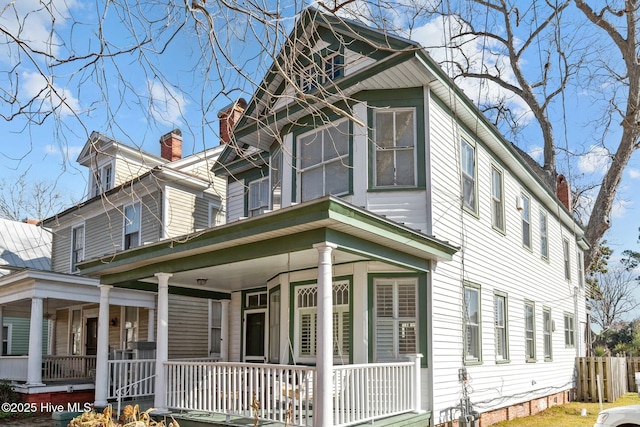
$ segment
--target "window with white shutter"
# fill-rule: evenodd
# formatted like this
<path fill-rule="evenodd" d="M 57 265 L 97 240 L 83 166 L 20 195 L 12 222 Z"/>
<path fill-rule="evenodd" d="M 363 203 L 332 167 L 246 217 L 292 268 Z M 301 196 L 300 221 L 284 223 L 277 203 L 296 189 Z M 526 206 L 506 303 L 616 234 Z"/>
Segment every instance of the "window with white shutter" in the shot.
<path fill-rule="evenodd" d="M 377 278 L 374 283 L 374 353 L 375 361 L 385 361 L 405 359 L 407 354 L 414 354 L 418 352 L 417 303 L 417 278 Z"/>

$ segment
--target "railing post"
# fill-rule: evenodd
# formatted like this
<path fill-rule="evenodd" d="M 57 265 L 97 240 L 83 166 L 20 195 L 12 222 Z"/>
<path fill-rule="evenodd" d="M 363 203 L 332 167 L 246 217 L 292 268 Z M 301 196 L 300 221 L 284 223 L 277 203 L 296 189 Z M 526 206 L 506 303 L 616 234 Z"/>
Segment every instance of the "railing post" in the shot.
<path fill-rule="evenodd" d="M 421 358 L 424 356 L 421 354 L 417 354 L 413 355 L 408 355 L 409 359 L 413 362 L 413 374 L 412 387 L 414 400 L 413 401 L 414 413 L 423 413 L 426 411 L 422 409 L 421 386 Z"/>

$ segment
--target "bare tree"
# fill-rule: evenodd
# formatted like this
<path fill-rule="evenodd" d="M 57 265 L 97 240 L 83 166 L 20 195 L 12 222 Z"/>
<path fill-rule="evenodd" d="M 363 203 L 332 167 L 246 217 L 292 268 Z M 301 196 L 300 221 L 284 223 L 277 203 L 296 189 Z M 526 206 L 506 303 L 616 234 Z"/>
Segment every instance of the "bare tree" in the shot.
<path fill-rule="evenodd" d="M 633 294 L 637 286 L 634 275 L 622 266 L 616 266 L 603 273 L 596 273 L 597 283 L 590 301 L 592 312 L 592 321 L 603 332 L 608 330 L 613 323 L 623 320 L 624 316 L 634 311 L 640 304 L 635 299 Z"/>
<path fill-rule="evenodd" d="M 71 204 L 72 200 L 61 192 L 56 190 L 56 186 L 55 182 L 49 182 L 42 180 L 29 182 L 27 173 L 23 173 L 14 181 L 10 181 L 4 178 L 0 183 L 0 217 L 11 220 L 18 221 L 22 221 L 27 219 L 40 221 L 58 212 L 63 208 Z"/>

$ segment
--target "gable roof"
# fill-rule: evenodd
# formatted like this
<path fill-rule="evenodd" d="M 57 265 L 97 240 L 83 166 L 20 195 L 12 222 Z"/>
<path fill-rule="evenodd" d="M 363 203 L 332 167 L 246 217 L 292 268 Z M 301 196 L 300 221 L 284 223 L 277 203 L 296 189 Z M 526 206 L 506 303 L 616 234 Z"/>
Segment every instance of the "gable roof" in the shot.
<path fill-rule="evenodd" d="M 49 270 L 51 262 L 51 235 L 49 231 L 38 226 L 31 224 L 4 219 L 0 219 L 0 275 L 7 273 L 9 270 L 24 269 Z"/>

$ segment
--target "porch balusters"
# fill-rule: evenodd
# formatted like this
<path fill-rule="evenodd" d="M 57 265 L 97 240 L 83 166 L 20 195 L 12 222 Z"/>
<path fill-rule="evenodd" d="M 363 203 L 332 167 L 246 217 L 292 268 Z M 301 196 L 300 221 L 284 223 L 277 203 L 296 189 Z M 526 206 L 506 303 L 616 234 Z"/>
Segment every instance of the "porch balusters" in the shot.
<path fill-rule="evenodd" d="M 98 319 L 96 369 L 95 390 L 95 406 L 107 406 L 108 384 L 108 377 L 109 373 L 108 364 L 109 342 L 109 293 L 112 288 L 110 285 L 98 285 L 100 290 L 99 313 Z"/>

